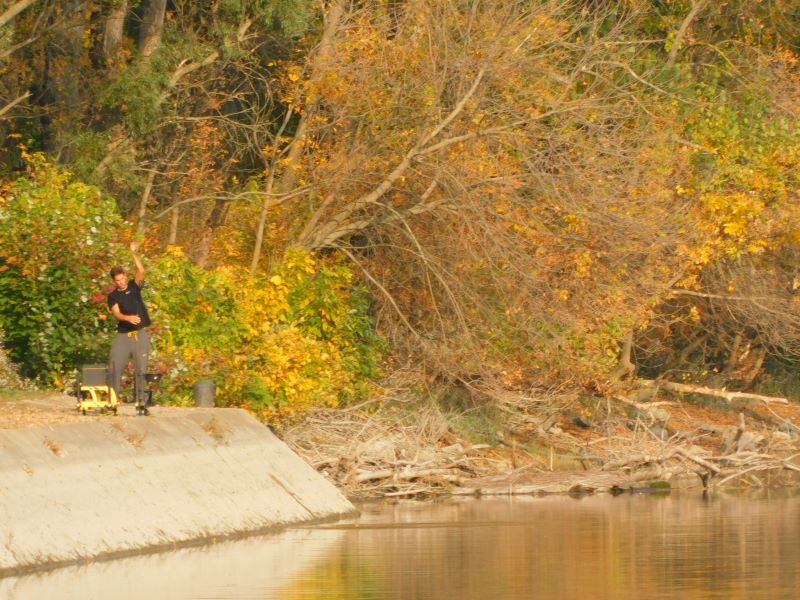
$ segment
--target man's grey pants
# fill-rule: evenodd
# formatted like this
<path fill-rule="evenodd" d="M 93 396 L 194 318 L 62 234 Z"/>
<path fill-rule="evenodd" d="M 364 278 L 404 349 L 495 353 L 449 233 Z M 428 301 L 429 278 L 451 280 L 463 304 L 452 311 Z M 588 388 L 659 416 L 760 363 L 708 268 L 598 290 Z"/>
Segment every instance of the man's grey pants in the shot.
<path fill-rule="evenodd" d="M 133 356 L 134 376 L 136 395 L 135 401 L 142 403 L 146 401 L 146 376 L 150 344 L 149 337 L 145 329 L 129 333 L 117 333 L 112 343 L 110 359 L 111 384 L 117 395 L 121 400 L 121 379 L 123 371 L 127 366 L 129 358 Z"/>

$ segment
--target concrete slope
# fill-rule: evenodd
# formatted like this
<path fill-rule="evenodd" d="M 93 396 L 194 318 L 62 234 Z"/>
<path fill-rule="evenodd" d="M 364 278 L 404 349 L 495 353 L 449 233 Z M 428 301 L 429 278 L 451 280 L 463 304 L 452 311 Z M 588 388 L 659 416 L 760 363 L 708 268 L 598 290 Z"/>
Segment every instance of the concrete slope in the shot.
<path fill-rule="evenodd" d="M 0 575 L 106 557 L 129 554 L 277 528 L 288 524 L 334 518 L 354 513 L 355 509 L 341 493 L 248 413 L 237 409 L 155 410 L 152 417 L 117 417 L 57 426 L 0 431 Z"/>

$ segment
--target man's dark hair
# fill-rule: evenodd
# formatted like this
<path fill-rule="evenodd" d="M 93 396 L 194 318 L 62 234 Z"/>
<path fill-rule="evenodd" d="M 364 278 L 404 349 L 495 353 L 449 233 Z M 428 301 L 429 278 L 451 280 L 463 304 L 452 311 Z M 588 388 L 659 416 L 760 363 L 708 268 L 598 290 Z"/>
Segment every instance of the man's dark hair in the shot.
<path fill-rule="evenodd" d="M 123 274 L 127 271 L 121 266 L 117 265 L 117 266 L 112 267 L 110 271 L 110 275 L 111 279 L 114 279 L 117 275 L 122 274 Z"/>

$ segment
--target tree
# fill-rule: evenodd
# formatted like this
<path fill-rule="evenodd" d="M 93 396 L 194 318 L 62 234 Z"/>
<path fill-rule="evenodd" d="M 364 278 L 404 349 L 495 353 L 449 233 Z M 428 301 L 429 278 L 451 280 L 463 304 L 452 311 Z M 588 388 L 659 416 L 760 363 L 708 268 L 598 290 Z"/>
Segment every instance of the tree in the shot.
<path fill-rule="evenodd" d="M 505 386 L 571 385 L 614 394 L 638 373 L 753 386 L 760 372 L 796 355 L 794 273 L 798 227 L 793 202 L 797 189 L 797 35 L 792 2 L 621 1 L 406 0 L 402 2 L 231 1 L 114 3 L 71 2 L 55 28 L 51 2 L 34 2 L 13 18 L 8 69 L 1 75 L 3 127 L 70 165 L 77 175 L 116 196 L 121 210 L 153 244 L 181 245 L 198 266 L 244 266 L 255 277 L 278 267 L 295 244 L 319 257 L 346 257 L 371 287 L 378 324 L 398 352 L 419 359 L 446 379 Z"/>
<path fill-rule="evenodd" d="M 561 285 L 556 281 L 576 270 L 586 273 L 599 256 L 612 265 L 617 261 L 613 241 L 628 240 L 624 249 L 640 254 L 643 267 L 654 269 L 649 242 L 633 248 L 632 240 L 653 237 L 642 231 L 632 214 L 629 222 L 622 218 L 629 191 L 645 186 L 647 161 L 667 160 L 668 150 L 660 156 L 648 151 L 648 143 L 666 139 L 662 133 L 649 133 L 644 123 L 655 122 L 646 112 L 657 101 L 645 92 L 652 86 L 636 72 L 636 46 L 607 44 L 635 25 L 634 15 L 618 15 L 618 25 L 607 29 L 612 9 L 577 18 L 566 5 L 404 3 L 403 10 L 389 12 L 373 6 L 350 12 L 319 72 L 316 59 L 307 62 L 304 81 L 303 122 L 310 124 L 286 147 L 305 151 L 292 176 L 309 190 L 307 197 L 292 201 L 311 208 L 307 215 L 287 210 L 283 226 L 311 249 L 337 249 L 348 254 L 364 267 L 375 288 L 415 333 L 409 343 L 431 354 L 432 360 L 464 366 L 466 354 L 475 367 L 490 358 L 485 340 L 497 333 L 499 315 L 526 314 L 529 321 L 501 325 L 517 331 L 521 345 L 563 343 L 552 332 L 586 325 L 548 314 L 546 306 L 578 311 L 587 322 L 597 313 L 597 288 Z M 651 301 L 648 293 L 628 307 L 613 299 L 624 294 L 625 287 L 605 290 L 609 309 L 613 304 L 630 320 L 628 313 Z M 586 220 L 616 204 L 617 216 L 589 231 Z M 632 172 L 628 165 L 640 160 L 642 167 Z M 563 235 L 573 234 L 566 250 Z"/>

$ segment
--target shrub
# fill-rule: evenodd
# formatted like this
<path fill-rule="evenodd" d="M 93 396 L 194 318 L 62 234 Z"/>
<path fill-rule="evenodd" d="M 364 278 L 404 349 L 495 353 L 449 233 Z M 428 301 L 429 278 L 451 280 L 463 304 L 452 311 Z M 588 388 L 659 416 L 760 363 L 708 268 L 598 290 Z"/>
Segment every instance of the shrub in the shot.
<path fill-rule="evenodd" d="M 4 341 L 5 337 L 4 332 L 0 328 L 0 389 L 15 389 L 24 387 L 24 382 L 19 375 L 18 370 L 15 364 L 11 362 L 6 353 L 4 347 Z"/>
<path fill-rule="evenodd" d="M 45 384 L 60 384 L 64 374 L 81 363 L 105 360 L 110 337 L 103 290 L 107 270 L 123 249 L 117 239 L 125 234 L 126 226 L 117 214 L 115 202 L 96 188 L 73 180 L 70 174 L 47 163 L 42 155 L 26 155 L 28 170 L 26 175 L 0 186 L 0 327 L 6 331 L 6 347 L 11 358 L 21 366 L 22 374 Z"/>
<path fill-rule="evenodd" d="M 163 394 L 172 402 L 188 402 L 192 382 L 209 378 L 216 382 L 219 404 L 248 407 L 270 420 L 287 419 L 317 405 L 335 405 L 343 399 L 360 396 L 365 392 L 366 378 L 375 375 L 382 347 L 369 318 L 366 291 L 354 283 L 350 269 L 336 262 L 321 263 L 302 250 L 290 249 L 275 272 L 263 277 L 255 277 L 234 268 L 222 268 L 209 272 L 193 265 L 174 247 L 152 265 L 147 296 L 154 322 L 156 360 L 167 373 L 161 385 Z"/>

